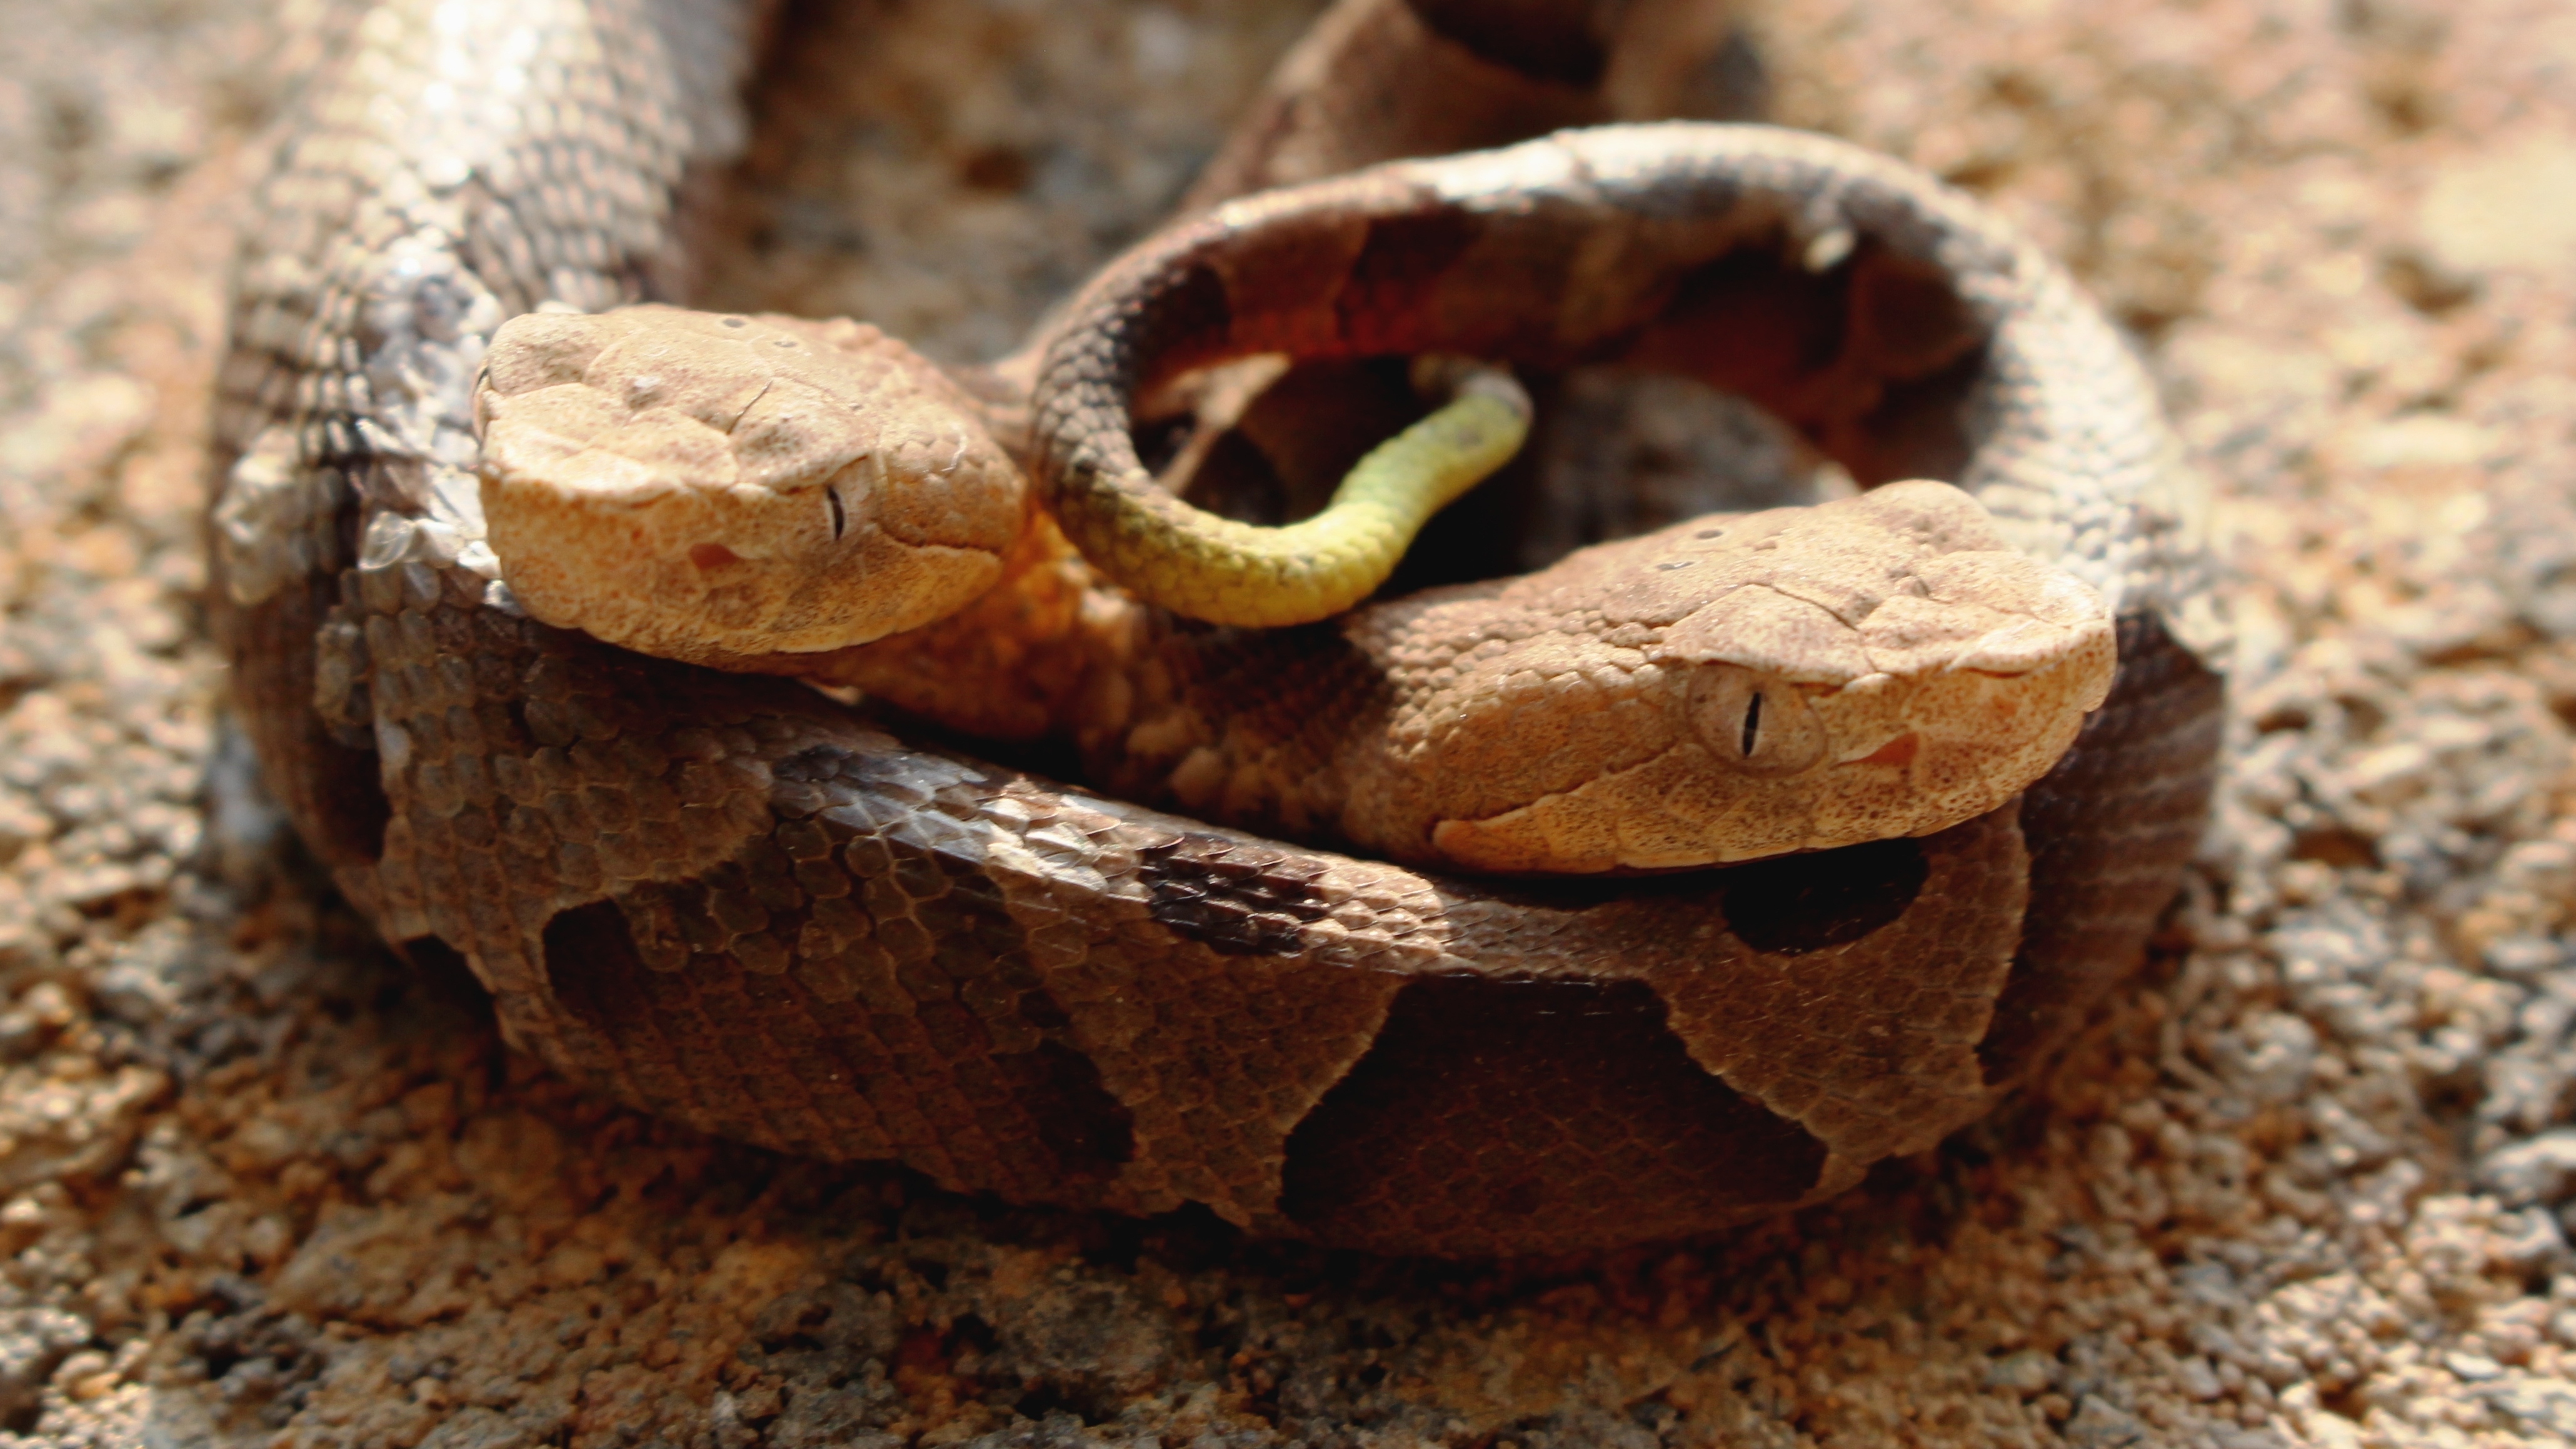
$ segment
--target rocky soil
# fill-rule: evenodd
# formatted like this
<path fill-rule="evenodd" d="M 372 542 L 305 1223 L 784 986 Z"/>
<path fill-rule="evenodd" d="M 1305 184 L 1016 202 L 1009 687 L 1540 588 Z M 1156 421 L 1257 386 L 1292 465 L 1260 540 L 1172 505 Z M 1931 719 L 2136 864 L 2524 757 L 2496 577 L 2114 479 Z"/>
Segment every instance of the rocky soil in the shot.
<path fill-rule="evenodd" d="M 2025 1101 L 1836 1204 L 1696 1248 L 1507 1267 L 1385 1263 L 1245 1241 L 1206 1221 L 1111 1221 L 946 1197 L 895 1171 L 815 1167 L 679 1133 L 585 1096 L 503 1050 L 468 983 L 417 979 L 384 954 L 279 837 L 229 727 L 199 612 L 203 421 L 234 205 L 266 121 L 313 59 L 317 0 L 0 0 L 0 1074 L 0 1437 L 12 1444 L 1132 1446 L 2167 1445 L 2495 1445 L 2576 1440 L 2576 1271 L 2561 1210 L 2576 1190 L 2576 779 L 2576 8 L 2557 0 L 2203 0 L 2118 8 L 2072 0 L 1775 1 L 1749 10 L 1773 116 L 1894 150 L 1990 197 L 2070 261 L 2140 336 L 2214 488 L 2241 640 L 2225 808 L 2166 950 Z M 752 158 L 740 301 L 871 316 L 949 358 L 987 355 L 1167 205 L 1311 6 L 1291 0 L 856 0 L 812 7 Z"/>

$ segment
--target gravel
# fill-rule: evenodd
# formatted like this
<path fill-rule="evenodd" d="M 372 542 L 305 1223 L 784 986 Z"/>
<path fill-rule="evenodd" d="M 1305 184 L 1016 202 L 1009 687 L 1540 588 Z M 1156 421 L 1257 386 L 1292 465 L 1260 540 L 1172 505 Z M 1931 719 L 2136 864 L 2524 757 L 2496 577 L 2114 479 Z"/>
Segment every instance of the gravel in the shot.
<path fill-rule="evenodd" d="M 797 1163 L 682 1133 L 587 1097 L 504 1050 L 471 987 L 390 960 L 279 835 L 230 727 L 198 610 L 204 418 L 233 204 L 287 83 L 311 65 L 320 0 L 0 0 L 0 794 L 0 1441 L 70 1444 L 1109 1446 L 2189 1445 L 2502 1445 L 2576 1440 L 2576 943 L 2576 779 L 2576 9 L 2542 0 L 2212 0 L 2148 8 L 2037 0 L 1748 5 L 1776 117 L 1887 147 L 1987 195 L 2069 260 L 2137 333 L 2212 484 L 2240 641 L 2227 789 L 2201 868 L 2153 963 L 2023 1100 L 1831 1205 L 1694 1247 L 1505 1266 L 1382 1262 L 1242 1240 L 1208 1219 L 1108 1220 L 946 1197 L 895 1171 Z M 1170 201 L 1310 6 L 1278 0 L 879 3 L 800 7 L 806 22 L 747 176 L 723 302 L 869 315 L 949 358 L 987 355 Z"/>

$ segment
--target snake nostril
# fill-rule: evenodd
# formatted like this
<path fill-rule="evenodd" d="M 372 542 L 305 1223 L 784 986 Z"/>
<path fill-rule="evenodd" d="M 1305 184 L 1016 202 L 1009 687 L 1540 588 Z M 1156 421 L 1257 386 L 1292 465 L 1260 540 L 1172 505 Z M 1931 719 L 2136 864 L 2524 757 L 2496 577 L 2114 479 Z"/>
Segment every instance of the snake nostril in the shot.
<path fill-rule="evenodd" d="M 727 547 L 719 543 L 706 542 L 692 545 L 688 554 L 691 563 L 702 571 L 710 571 L 741 562 L 740 557 Z"/>

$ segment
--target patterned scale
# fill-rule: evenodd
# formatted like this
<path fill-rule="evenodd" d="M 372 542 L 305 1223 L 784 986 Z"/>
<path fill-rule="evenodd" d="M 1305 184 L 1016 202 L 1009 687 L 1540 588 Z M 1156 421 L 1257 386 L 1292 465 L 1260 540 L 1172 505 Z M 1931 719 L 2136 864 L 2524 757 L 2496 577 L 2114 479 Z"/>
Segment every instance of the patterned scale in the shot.
<path fill-rule="evenodd" d="M 1780 218 L 1849 217 L 1854 261 L 1780 295 L 1846 317 L 1889 253 L 1886 296 L 1920 300 L 1920 277 L 2007 258 L 1959 291 L 1973 335 L 1930 337 L 1945 383 L 1915 405 L 1966 413 L 1967 471 L 2043 540 L 2122 590 L 2125 664 L 2111 701 L 2070 756 L 2020 803 L 1934 836 L 1667 880 L 1505 885 L 1447 880 L 1192 823 L 902 740 L 803 686 L 650 661 L 528 622 L 496 583 L 474 484 L 470 384 L 492 328 L 541 302 L 586 308 L 683 290 L 686 172 L 729 155 L 756 7 L 639 0 L 382 0 L 347 25 L 345 51 L 297 110 L 247 243 L 219 412 L 215 611 L 247 727 L 289 812 L 349 898 L 412 954 L 454 953 L 489 987 L 511 1042 L 645 1110 L 791 1152 L 902 1160 L 948 1187 L 1145 1214 L 1198 1203 L 1251 1230 L 1407 1253 L 1545 1252 L 1700 1231 L 1815 1200 L 1982 1112 L 2139 952 L 2205 813 L 2218 682 L 2181 638 L 2190 552 L 2160 509 L 2168 444 L 2138 395 L 2083 402 L 2056 385 L 2142 387 L 2115 338 L 2045 262 L 1994 244 L 1987 222 L 1914 176 L 1825 143 L 1702 134 L 1733 160 L 1678 189 L 1657 178 L 1643 132 L 1602 141 L 1589 176 L 1487 156 L 1401 172 L 1409 215 L 1341 234 L 1367 285 L 1346 295 L 1258 290 L 1283 260 L 1222 229 L 1179 233 L 1208 262 L 1155 324 L 1157 347 L 1271 307 L 1288 325 L 1397 346 L 1474 313 L 1459 272 L 1516 195 L 1566 226 L 1610 194 L 1637 216 L 1772 187 L 1758 232 L 1775 255 Z M 1113 464 L 1126 383 L 1171 360 L 1113 327 L 1063 353 L 1090 368 L 1038 411 Z M 2092 449 L 2121 467 L 2069 477 L 2029 442 Z M 1541 277 L 1563 231 L 1513 242 L 1503 257 Z M 1556 337 L 1566 318 L 1543 310 L 1474 326 Z M 1473 228 L 1422 211 L 1426 194 L 1485 209 Z M 1794 419 L 1823 435 L 1876 405 Z M 1612 267 L 1619 227 L 1581 243 Z M 1710 296 L 1735 278 L 1713 245 Z"/>

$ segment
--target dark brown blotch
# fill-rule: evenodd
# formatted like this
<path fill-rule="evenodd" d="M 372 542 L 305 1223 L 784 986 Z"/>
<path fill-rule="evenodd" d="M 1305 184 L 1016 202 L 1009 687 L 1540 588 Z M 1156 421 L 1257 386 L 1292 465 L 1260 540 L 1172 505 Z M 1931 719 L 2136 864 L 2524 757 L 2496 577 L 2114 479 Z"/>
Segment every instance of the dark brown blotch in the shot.
<path fill-rule="evenodd" d="M 1484 59 L 1534 79 L 1587 89 L 1600 83 L 1610 56 L 1609 21 L 1618 7 L 1564 4 L 1561 0 L 1407 0 L 1424 26 Z"/>
<path fill-rule="evenodd" d="M 1809 272 L 1787 254 L 1787 236 L 1777 233 L 1697 267 L 1677 281 L 1668 307 L 1624 344 L 1623 360 L 1638 366 L 1676 372 L 1753 400 L 1797 428 L 1866 487 L 1904 477 L 1958 478 L 1969 460 L 1972 441 L 1963 429 L 1967 398 L 1987 366 L 1986 337 L 1952 279 L 1929 264 L 1901 255 L 1876 238 L 1861 236 L 1849 257 L 1822 272 Z"/>
<path fill-rule="evenodd" d="M 1251 861 L 1238 857 L 1239 843 L 1222 837 L 1191 832 L 1139 853 L 1137 875 L 1148 891 L 1150 916 L 1158 923 L 1223 955 L 1295 955 L 1304 949 L 1304 925 L 1326 918 L 1331 908 L 1298 872 L 1278 870 L 1276 860 Z"/>
<path fill-rule="evenodd" d="M 1345 350 L 1355 355 L 1410 350 L 1423 329 L 1417 315 L 1430 299 L 1436 299 L 1463 257 L 1487 235 L 1488 220 L 1454 205 L 1432 205 L 1413 213 L 1372 217 L 1366 238 L 1333 305 Z M 1443 338 L 1448 345 L 1466 347 L 1473 338 Z M 1498 308 L 1495 317 L 1506 317 L 1514 309 Z"/>
<path fill-rule="evenodd" d="M 1364 1243 L 1376 1250 L 1461 1255 L 1514 1251 L 1564 1251 L 1703 1232 L 1796 1200 L 1816 1185 L 1826 1150 L 1813 1136 L 1705 1072 L 1668 1028 L 1664 1002 L 1644 983 L 1535 982 L 1442 976 L 1405 985 L 1369 1052 L 1299 1125 L 1289 1139 L 1281 1208 L 1299 1226 L 1326 1243 Z"/>
<path fill-rule="evenodd" d="M 1115 355 L 1124 362 L 1123 374 L 1113 379 L 1119 385 L 1122 400 L 1133 396 L 1150 380 L 1168 377 L 1226 353 L 1234 325 L 1233 309 L 1223 276 L 1203 263 L 1191 262 L 1147 280 L 1130 319 L 1110 322 L 1103 330 L 1126 333 Z"/>
<path fill-rule="evenodd" d="M 1914 902 L 1928 877 L 1929 867 L 1919 840 L 1901 838 L 1867 843 L 1832 851 L 1782 856 L 1730 868 L 1720 877 L 1728 926 L 1746 944 L 1768 954 L 1795 955 L 1853 943 L 1898 920 Z"/>
<path fill-rule="evenodd" d="M 1134 1153 L 1133 1120 L 1086 1055 L 1064 1039 L 1069 1016 L 1030 971 L 1016 929 L 955 897 L 912 907 L 940 948 L 893 974 L 910 1001 L 903 1011 L 872 1011 L 864 995 L 827 1000 L 809 982 L 887 980 L 879 943 L 854 942 L 827 959 L 808 959 L 800 911 L 735 944 L 775 948 L 785 969 L 753 972 L 737 954 L 693 952 L 681 970 L 647 969 L 619 901 L 600 901 L 557 913 L 542 931 L 546 978 L 552 1008 L 582 1028 L 566 1035 L 616 1052 L 592 1067 L 645 1107 L 780 1150 L 837 1159 L 907 1156 L 907 1142 L 888 1140 L 876 1124 L 923 1120 L 941 1160 L 915 1162 L 1020 1198 L 1075 1202 L 1111 1181 Z M 692 903 L 713 916 L 716 902 Z"/>

